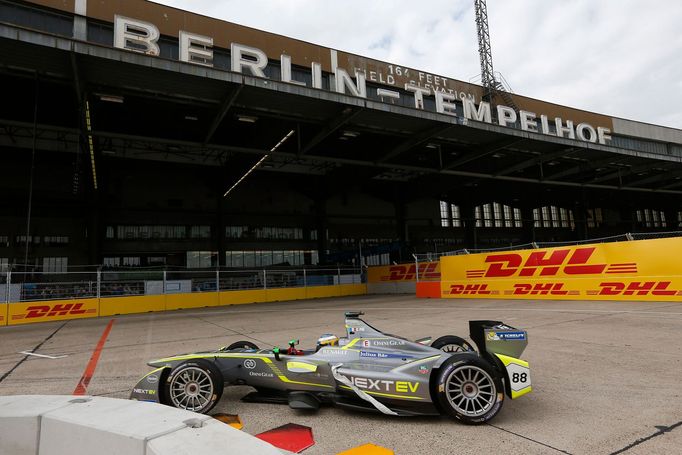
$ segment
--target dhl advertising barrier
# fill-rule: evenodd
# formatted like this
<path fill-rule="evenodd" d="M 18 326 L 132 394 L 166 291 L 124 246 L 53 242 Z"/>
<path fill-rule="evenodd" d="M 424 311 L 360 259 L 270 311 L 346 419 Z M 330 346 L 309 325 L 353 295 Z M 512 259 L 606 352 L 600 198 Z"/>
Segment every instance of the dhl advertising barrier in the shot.
<path fill-rule="evenodd" d="M 442 280 L 441 285 L 441 297 L 446 298 L 492 298 L 517 299 L 594 300 L 682 301 L 682 238 L 659 239 L 559 247 L 553 248 L 441 257 Z"/>
<path fill-rule="evenodd" d="M 104 316 L 195 308 L 292 300 L 359 295 L 367 294 L 366 284 L 343 284 L 336 285 L 289 288 L 282 288 L 211 292 L 184 294 L 168 294 L 61 300 L 40 301 L 0 304 L 0 325 L 13 325 Z"/>
<path fill-rule="evenodd" d="M 368 268 L 367 287 L 367 293 L 372 294 L 414 294 L 416 290 L 417 274 L 419 275 L 419 283 L 437 283 L 440 279 L 440 262 L 422 262 L 417 265 L 416 263 L 385 266 L 373 266 Z M 437 286 L 439 293 L 441 288 Z"/>
<path fill-rule="evenodd" d="M 93 299 L 86 299 L 55 301 L 35 301 L 27 303 L 13 303 L 9 304 L 8 321 L 8 325 L 33 323 L 36 322 L 55 321 L 86 318 L 98 316 L 99 310 L 99 300 L 95 298 Z"/>

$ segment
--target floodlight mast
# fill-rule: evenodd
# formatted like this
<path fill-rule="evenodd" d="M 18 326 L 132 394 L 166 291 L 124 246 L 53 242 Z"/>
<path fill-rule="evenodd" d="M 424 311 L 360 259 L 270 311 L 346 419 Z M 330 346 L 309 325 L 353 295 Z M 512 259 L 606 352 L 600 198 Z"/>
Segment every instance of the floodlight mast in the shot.
<path fill-rule="evenodd" d="M 493 68 L 493 64 L 488 22 L 488 18 L 486 0 L 474 0 L 479 50 L 479 56 L 481 68 L 481 82 L 484 89 L 482 100 L 493 103 L 493 99 L 497 96 L 501 99 L 503 104 L 517 111 L 519 110 L 510 94 L 511 90 L 508 86 L 503 76 L 498 72 L 499 80 L 496 76 Z"/>
<path fill-rule="evenodd" d="M 490 102 L 496 90 L 496 84 L 493 66 L 491 46 L 488 23 L 487 6 L 485 0 L 474 0 L 475 11 L 479 51 L 479 56 L 481 68 L 482 85 L 484 88 L 484 100 Z"/>

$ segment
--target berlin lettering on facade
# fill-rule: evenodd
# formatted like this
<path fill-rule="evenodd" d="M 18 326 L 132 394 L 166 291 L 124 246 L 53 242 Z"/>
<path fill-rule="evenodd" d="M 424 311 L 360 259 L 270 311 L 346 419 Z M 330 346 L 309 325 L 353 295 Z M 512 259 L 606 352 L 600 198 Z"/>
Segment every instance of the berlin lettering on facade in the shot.
<path fill-rule="evenodd" d="M 465 119 L 493 124 L 490 102 L 480 101 L 477 106 L 472 95 L 446 88 L 448 79 L 419 71 L 411 81 L 405 84 L 404 89 L 413 94 L 415 108 L 424 110 L 424 96 L 434 96 L 437 113 L 456 117 L 456 100 L 463 102 Z M 513 128 L 518 120 L 521 130 L 605 145 L 611 138 L 609 129 L 602 127 L 595 128 L 588 123 L 579 123 L 576 127 L 573 121 L 559 118 L 550 119 L 546 116 L 523 110 L 518 111 L 503 105 L 496 105 L 498 125 Z M 114 47 L 159 56 L 158 40 L 161 33 L 153 23 L 116 15 L 114 25 Z M 391 86 L 396 81 L 393 74 L 384 75 L 373 71 L 367 71 L 359 68 L 355 68 L 355 81 L 345 69 L 334 67 L 331 90 L 343 94 L 348 93 L 356 97 L 367 98 L 366 79 Z M 179 61 L 213 67 L 213 38 L 184 31 L 179 31 Z M 269 62 L 266 54 L 260 49 L 233 42 L 230 46 L 231 60 L 231 70 L 238 73 L 248 72 L 253 76 L 267 78 L 264 71 Z M 305 82 L 293 79 L 291 57 L 283 53 L 280 58 L 282 82 L 305 86 Z M 322 65 L 314 61 L 311 65 L 312 88 L 322 89 Z M 397 100 L 403 96 L 398 91 L 380 88 L 376 91 L 379 97 Z M 410 70 L 389 64 L 389 73 L 400 75 Z M 551 123 L 555 129 L 553 133 L 550 128 Z"/>

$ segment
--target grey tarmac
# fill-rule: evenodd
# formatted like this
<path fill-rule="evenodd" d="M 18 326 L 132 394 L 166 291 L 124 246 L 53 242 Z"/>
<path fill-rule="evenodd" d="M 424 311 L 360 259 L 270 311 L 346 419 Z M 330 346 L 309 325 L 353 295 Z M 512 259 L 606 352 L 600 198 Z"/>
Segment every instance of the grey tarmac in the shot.
<path fill-rule="evenodd" d="M 609 302 L 416 299 L 412 296 L 366 296 L 358 297 L 246 305 L 121 316 L 116 319 L 88 389 L 88 394 L 127 398 L 136 380 L 150 370 L 147 360 L 188 352 L 214 349 L 239 340 L 250 340 L 261 347 L 284 346 L 292 338 L 300 338 L 302 347 L 313 346 L 320 333 L 344 334 L 343 311 L 364 310 L 366 321 L 383 331 L 413 339 L 451 334 L 467 337 L 469 319 L 497 319 L 529 331 L 529 344 L 523 356 L 531 365 L 534 392 L 517 400 L 507 400 L 501 412 L 490 424 L 476 427 L 465 426 L 447 418 L 400 418 L 353 412 L 327 407 L 312 415 L 293 410 L 284 405 L 241 403 L 239 399 L 251 390 L 245 387 L 229 387 L 214 411 L 241 415 L 245 431 L 255 434 L 289 422 L 311 426 L 317 443 L 304 454 L 332 454 L 370 442 L 392 449 L 397 454 L 458 454 L 493 453 L 544 454 L 679 454 L 682 442 L 682 303 L 662 302 Z M 25 394 L 72 394 L 110 317 L 0 328 L 0 395 Z M 21 354 L 35 349 L 38 354 L 67 357 L 52 359 Z"/>

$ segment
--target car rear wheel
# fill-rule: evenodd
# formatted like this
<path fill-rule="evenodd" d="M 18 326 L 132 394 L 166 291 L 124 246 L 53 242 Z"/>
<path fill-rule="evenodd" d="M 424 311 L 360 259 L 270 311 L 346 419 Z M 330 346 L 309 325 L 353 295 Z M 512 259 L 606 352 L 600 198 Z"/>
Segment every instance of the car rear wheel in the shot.
<path fill-rule="evenodd" d="M 165 401 L 170 405 L 177 408 L 205 414 L 212 409 L 222 396 L 224 384 L 221 372 L 210 362 L 200 359 L 181 363 L 170 372 L 165 384 Z"/>
<path fill-rule="evenodd" d="M 499 412 L 502 407 L 504 395 L 501 380 L 487 363 L 479 358 L 472 357 L 462 360 L 454 358 L 449 359 L 441 368 L 438 374 L 436 388 L 438 401 L 441 407 L 450 415 L 467 424 L 481 424 L 490 420 Z"/>
<path fill-rule="evenodd" d="M 445 352 L 460 352 L 475 351 L 472 345 L 464 339 L 460 337 L 452 335 L 449 335 L 440 337 L 431 343 L 431 347 L 441 350 Z"/>
<path fill-rule="evenodd" d="M 233 343 L 223 349 L 227 351 L 235 349 L 259 349 L 257 345 L 249 341 L 245 341 L 241 340 Z"/>

